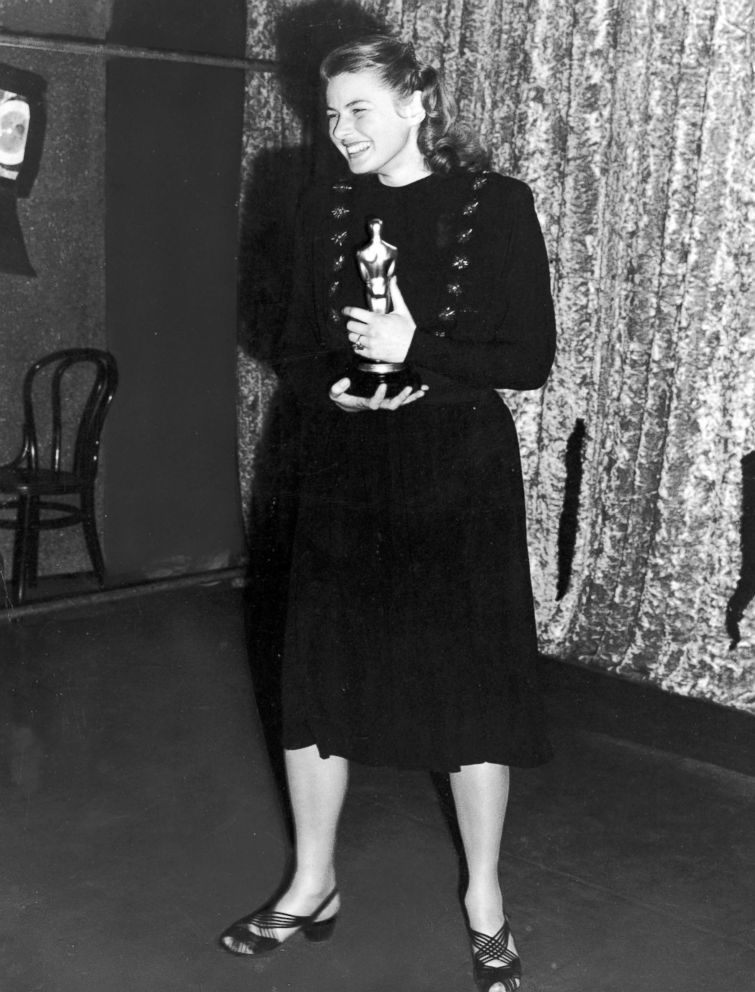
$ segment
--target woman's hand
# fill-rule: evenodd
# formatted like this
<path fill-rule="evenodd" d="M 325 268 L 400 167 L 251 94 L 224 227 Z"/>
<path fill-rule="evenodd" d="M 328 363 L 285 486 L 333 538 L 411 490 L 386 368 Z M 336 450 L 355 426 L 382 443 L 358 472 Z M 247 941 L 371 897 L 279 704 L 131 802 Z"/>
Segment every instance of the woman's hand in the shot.
<path fill-rule="evenodd" d="M 349 394 L 348 390 L 351 384 L 349 378 L 342 378 L 332 385 L 329 395 L 331 400 L 343 411 L 353 413 L 369 410 L 395 410 L 420 398 L 427 392 L 428 386 L 423 386 L 414 391 L 409 386 L 390 399 L 385 398 L 387 388 L 386 384 L 381 384 L 372 397 L 360 397 Z"/>
<path fill-rule="evenodd" d="M 346 325 L 348 336 L 356 354 L 361 358 L 390 363 L 399 363 L 405 360 L 416 328 L 416 324 L 405 303 L 394 276 L 390 284 L 390 291 L 393 308 L 389 314 L 379 314 L 363 308 L 346 307 L 341 311 L 348 319 Z"/>

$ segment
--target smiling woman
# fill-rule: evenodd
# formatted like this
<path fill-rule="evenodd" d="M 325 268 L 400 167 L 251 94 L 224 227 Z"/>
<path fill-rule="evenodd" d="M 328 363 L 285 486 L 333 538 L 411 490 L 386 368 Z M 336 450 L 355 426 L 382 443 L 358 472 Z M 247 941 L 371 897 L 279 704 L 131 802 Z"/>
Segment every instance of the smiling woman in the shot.
<path fill-rule="evenodd" d="M 334 866 L 336 831 L 347 783 L 348 761 L 450 773 L 469 874 L 465 903 L 478 987 L 485 992 L 512 992 L 520 986 L 520 963 L 503 905 L 497 865 L 508 792 L 508 765 L 534 766 L 550 758 L 535 675 L 537 651 L 518 448 L 513 421 L 495 389 L 537 389 L 546 381 L 554 353 L 554 328 L 547 258 L 530 190 L 524 183 L 485 170 L 486 154 L 456 119 L 456 108 L 435 68 L 418 64 L 412 45 L 376 35 L 332 51 L 322 65 L 330 137 L 349 170 L 304 195 L 299 214 L 288 318 L 277 367 L 302 410 L 301 480 L 287 622 L 283 678 L 284 746 L 296 832 L 296 870 L 279 899 L 232 925 L 220 940 L 233 953 L 255 955 L 273 950 L 298 930 L 315 941 L 330 936 L 340 904 Z M 352 348 L 367 359 L 414 364 L 423 384 L 389 395 L 382 384 L 368 397 L 351 392 Z M 385 237 L 391 308 L 366 309 L 357 251 L 378 225 Z M 398 278 L 389 274 L 399 258 Z"/>
<path fill-rule="evenodd" d="M 374 173 L 388 186 L 401 186 L 427 175 L 431 172 L 418 146 L 417 137 L 420 124 L 426 116 L 419 89 L 405 99 L 397 98 L 393 91 L 382 83 L 375 71 L 364 71 L 357 73 L 340 74 L 329 81 L 327 87 L 327 115 L 331 139 L 338 150 L 348 161 L 350 170 L 355 174 Z"/>

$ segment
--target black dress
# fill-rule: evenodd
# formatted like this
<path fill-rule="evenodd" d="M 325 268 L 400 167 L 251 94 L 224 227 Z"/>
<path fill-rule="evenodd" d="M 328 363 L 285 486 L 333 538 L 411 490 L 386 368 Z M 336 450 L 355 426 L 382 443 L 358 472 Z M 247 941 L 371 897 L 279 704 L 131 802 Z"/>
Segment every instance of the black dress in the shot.
<path fill-rule="evenodd" d="M 536 641 L 518 441 L 510 413 L 494 388 L 535 389 L 545 382 L 553 357 L 555 337 L 547 258 L 529 187 L 494 173 L 429 176 L 402 188 L 385 187 L 374 177 L 354 178 L 308 191 L 300 208 L 289 315 L 278 367 L 301 407 L 300 488 L 287 620 L 283 672 L 284 747 L 294 749 L 316 744 L 322 756 L 338 755 L 364 763 L 449 771 L 483 761 L 524 766 L 538 765 L 550 757 L 535 674 Z M 365 303 L 353 251 L 367 240 L 366 218 L 382 218 L 384 239 L 398 248 L 397 281 L 417 326 L 408 357 L 430 388 L 425 397 L 396 411 L 343 413 L 328 398 L 329 383 L 346 372 L 352 356 L 340 308 Z"/>

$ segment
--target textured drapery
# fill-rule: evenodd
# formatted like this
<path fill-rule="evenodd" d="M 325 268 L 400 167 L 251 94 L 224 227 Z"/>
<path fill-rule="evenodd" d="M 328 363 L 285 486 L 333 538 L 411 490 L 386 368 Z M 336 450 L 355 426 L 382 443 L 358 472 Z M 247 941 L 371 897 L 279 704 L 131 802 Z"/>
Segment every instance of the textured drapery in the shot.
<path fill-rule="evenodd" d="M 507 0 L 395 0 L 373 3 L 270 3 L 250 4 L 249 55 L 276 58 L 301 23 L 320 31 L 376 14 L 413 40 L 421 57 L 444 66 L 467 117 L 493 150 L 496 168 L 525 179 L 533 188 L 550 253 L 560 336 L 556 369 L 543 392 L 507 396 L 517 420 L 528 487 L 531 557 L 543 650 L 653 682 L 670 690 L 754 710 L 755 603 L 745 614 L 740 645 L 731 652 L 723 618 L 740 569 L 741 458 L 755 448 L 755 210 L 753 92 L 755 14 L 750 0 Z M 312 129 L 312 103 L 285 101 L 274 78 L 250 73 L 248 89 L 246 216 L 247 265 L 284 235 L 293 187 L 305 178 L 312 158 L 296 150 Z M 282 307 L 275 264 L 248 284 L 241 368 L 242 479 L 251 488 L 254 454 L 274 381 L 263 360 Z M 559 524 L 564 504 L 568 442 L 579 420 L 585 424 L 581 488 L 568 587 L 559 600 Z"/>

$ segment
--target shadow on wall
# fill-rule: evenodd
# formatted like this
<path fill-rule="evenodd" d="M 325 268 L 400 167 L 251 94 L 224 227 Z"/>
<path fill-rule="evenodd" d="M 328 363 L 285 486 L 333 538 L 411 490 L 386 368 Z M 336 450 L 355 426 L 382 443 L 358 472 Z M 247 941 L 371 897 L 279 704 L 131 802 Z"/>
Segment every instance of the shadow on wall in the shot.
<path fill-rule="evenodd" d="M 270 366 L 283 325 L 289 284 L 294 222 L 299 192 L 310 182 L 338 172 L 343 163 L 327 138 L 321 104 L 319 66 L 328 51 L 359 36 L 387 30 L 385 24 L 353 1 L 315 0 L 283 11 L 276 26 L 277 59 L 280 65 L 279 82 L 284 101 L 300 121 L 303 143 L 294 148 L 260 150 L 250 166 L 242 198 L 240 246 L 240 285 L 241 349 L 249 356 Z M 280 666 L 291 541 L 296 513 L 297 491 L 296 442 L 298 413 L 289 395 L 278 389 L 267 411 L 254 459 L 254 479 L 248 516 L 250 535 L 247 610 L 247 625 L 252 672 L 259 710 L 274 770 L 284 793 L 285 785 L 280 744 Z"/>
<path fill-rule="evenodd" d="M 755 596 L 755 450 L 743 457 L 741 462 L 742 480 L 742 496 L 740 530 L 741 546 L 741 564 L 740 575 L 737 586 L 727 605 L 726 620 L 726 628 L 731 639 L 730 650 L 734 650 L 740 639 L 739 624 L 743 618 L 744 611 Z"/>
<path fill-rule="evenodd" d="M 300 123 L 303 141 L 299 146 L 282 149 L 264 149 L 255 156 L 243 191 L 240 256 L 240 309 L 243 331 L 241 345 L 252 357 L 270 362 L 285 313 L 293 225 L 299 191 L 308 183 L 343 170 L 342 160 L 328 139 L 322 109 L 319 74 L 319 65 L 326 54 L 339 44 L 368 33 L 385 30 L 385 25 L 354 3 L 335 0 L 315 0 L 284 11 L 276 27 L 276 44 L 280 87 L 283 99 Z"/>
<path fill-rule="evenodd" d="M 741 639 L 740 624 L 749 605 L 755 598 L 755 450 L 744 456 L 741 461 L 741 506 L 740 529 L 741 565 L 737 584 L 727 604 L 725 622 L 730 641 L 729 650 L 734 650 Z M 558 534 L 558 577 L 556 599 L 560 600 L 566 595 L 571 581 L 579 519 L 584 444 L 586 431 L 584 419 L 578 418 L 567 443 L 565 458 L 566 473 L 563 502 Z"/>
<path fill-rule="evenodd" d="M 568 590 L 571 580 L 578 528 L 583 464 L 583 452 L 586 432 L 584 419 L 577 418 L 574 428 L 568 440 L 565 455 L 566 474 L 562 512 L 560 518 L 558 536 L 558 578 L 556 600 L 562 599 Z"/>

